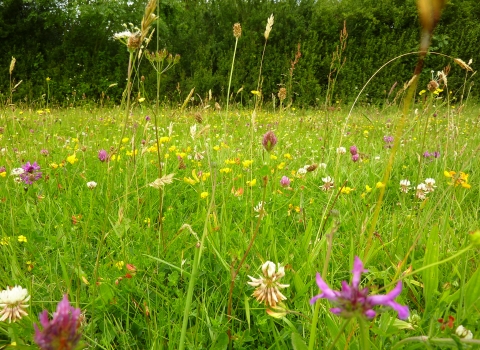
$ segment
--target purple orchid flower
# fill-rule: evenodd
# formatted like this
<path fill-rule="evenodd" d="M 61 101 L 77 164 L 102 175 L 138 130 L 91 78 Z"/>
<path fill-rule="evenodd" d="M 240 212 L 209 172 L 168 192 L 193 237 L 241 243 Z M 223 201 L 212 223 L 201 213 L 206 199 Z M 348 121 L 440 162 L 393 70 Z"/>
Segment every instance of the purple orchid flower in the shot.
<path fill-rule="evenodd" d="M 319 299 L 324 298 L 330 300 L 335 306 L 329 311 L 345 318 L 350 318 L 360 314 L 370 318 L 375 317 L 376 313 L 372 308 L 377 305 L 382 305 L 390 307 L 397 311 L 400 319 L 405 319 L 409 317 L 409 311 L 408 306 L 399 305 L 394 299 L 402 292 L 402 281 L 398 282 L 394 289 L 385 295 L 378 295 L 368 296 L 368 288 L 359 289 L 359 285 L 362 273 L 367 272 L 364 268 L 362 261 L 355 256 L 352 274 L 352 281 L 350 285 L 345 281 L 342 282 L 342 289 L 339 291 L 335 291 L 330 288 L 321 277 L 319 273 L 316 274 L 316 282 L 321 291 L 319 295 L 314 296 L 310 301 L 311 305 Z"/>
<path fill-rule="evenodd" d="M 267 152 L 270 152 L 274 147 L 277 143 L 278 140 L 273 131 L 269 131 L 263 135 L 262 144 Z"/>

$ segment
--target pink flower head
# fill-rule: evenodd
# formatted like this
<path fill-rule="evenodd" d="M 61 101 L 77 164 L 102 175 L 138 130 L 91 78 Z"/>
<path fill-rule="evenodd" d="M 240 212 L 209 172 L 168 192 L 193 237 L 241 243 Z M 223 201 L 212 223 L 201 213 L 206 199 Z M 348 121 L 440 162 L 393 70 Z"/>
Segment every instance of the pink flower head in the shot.
<path fill-rule="evenodd" d="M 61 302 L 57 305 L 57 309 L 53 316 L 52 320 L 49 320 L 48 311 L 44 310 L 38 317 L 43 328 L 41 332 L 36 324 L 34 324 L 35 331 L 34 342 L 43 350 L 56 350 L 58 349 L 71 350 L 75 349 L 81 338 L 81 332 L 79 331 L 81 310 L 71 306 L 68 300 L 68 296 L 65 294 Z"/>
<path fill-rule="evenodd" d="M 291 181 L 290 180 L 287 176 L 282 176 L 281 180 L 280 181 L 281 186 L 283 187 L 287 187 L 289 186 Z"/>
<path fill-rule="evenodd" d="M 350 147 L 350 152 L 352 156 L 357 154 L 358 152 L 358 148 L 354 145 Z"/>
<path fill-rule="evenodd" d="M 104 162 L 108 160 L 108 154 L 106 150 L 103 149 L 98 152 L 98 157 L 101 162 Z"/>
<path fill-rule="evenodd" d="M 359 158 L 359 154 L 355 154 L 353 155 L 352 156 L 352 160 L 353 162 L 357 162 L 358 161 L 360 157 Z"/>
<path fill-rule="evenodd" d="M 382 305 L 390 307 L 397 311 L 400 319 L 405 319 L 409 317 L 409 311 L 408 306 L 399 305 L 394 299 L 402 292 L 402 281 L 398 282 L 394 289 L 385 295 L 378 295 L 368 296 L 368 288 L 359 289 L 359 286 L 362 273 L 367 272 L 364 268 L 362 261 L 357 257 L 355 257 L 352 275 L 352 281 L 350 285 L 345 281 L 342 282 L 342 286 L 340 291 L 332 290 L 323 280 L 319 273 L 316 274 L 316 281 L 321 293 L 313 297 L 310 301 L 311 304 L 315 303 L 318 299 L 323 298 L 330 300 L 335 306 L 330 311 L 345 318 L 350 318 L 359 315 L 369 318 L 375 317 L 376 313 L 372 308 L 377 305 Z"/>
<path fill-rule="evenodd" d="M 277 143 L 278 140 L 273 131 L 269 131 L 263 135 L 262 144 L 267 152 L 270 152 L 274 147 Z"/>

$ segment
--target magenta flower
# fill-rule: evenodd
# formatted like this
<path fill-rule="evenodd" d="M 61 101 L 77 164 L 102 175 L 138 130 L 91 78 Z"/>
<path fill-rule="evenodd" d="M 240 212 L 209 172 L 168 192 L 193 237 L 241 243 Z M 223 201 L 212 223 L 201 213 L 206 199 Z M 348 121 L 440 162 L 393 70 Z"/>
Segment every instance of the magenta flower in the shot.
<path fill-rule="evenodd" d="M 108 160 L 108 154 L 106 150 L 103 149 L 98 152 L 98 157 L 101 162 L 104 162 Z"/>
<path fill-rule="evenodd" d="M 267 152 L 270 152 L 274 147 L 277 143 L 278 140 L 273 131 L 268 131 L 268 132 L 264 134 L 262 142 L 262 144 Z"/>
<path fill-rule="evenodd" d="M 360 157 L 359 154 L 356 154 L 352 155 L 352 160 L 353 162 L 357 162 L 358 161 Z"/>
<path fill-rule="evenodd" d="M 72 350 L 76 348 L 81 338 L 81 332 L 79 331 L 81 310 L 71 306 L 68 300 L 68 296 L 65 294 L 61 302 L 57 305 L 57 309 L 53 316 L 52 320 L 49 320 L 47 310 L 45 310 L 38 316 L 43 329 L 41 332 L 36 324 L 34 324 L 35 331 L 34 342 L 43 350 L 55 350 L 59 349 L 66 350 Z"/>
<path fill-rule="evenodd" d="M 281 180 L 280 181 L 281 186 L 283 187 L 287 187 L 289 186 L 291 182 L 289 178 L 286 176 L 282 176 Z"/>
<path fill-rule="evenodd" d="M 350 147 L 350 152 L 352 156 L 357 155 L 358 151 L 358 148 L 354 145 Z"/>
<path fill-rule="evenodd" d="M 38 170 L 40 170 L 40 166 L 35 161 L 32 165 L 29 161 L 26 164 L 21 167 L 24 171 L 23 173 L 19 175 L 20 179 L 26 184 L 30 184 L 29 185 L 38 180 L 42 177 L 42 173 Z"/>
<path fill-rule="evenodd" d="M 385 295 L 378 295 L 368 296 L 368 288 L 359 289 L 359 285 L 362 273 L 367 272 L 364 268 L 362 261 L 357 257 L 355 257 L 352 275 L 352 281 L 350 285 L 345 281 L 342 281 L 342 287 L 340 291 L 334 291 L 325 283 L 319 273 L 316 274 L 316 282 L 321 291 L 319 295 L 314 296 L 310 301 L 311 305 L 319 299 L 324 298 L 329 300 L 336 306 L 330 309 L 331 312 L 345 318 L 350 318 L 360 315 L 369 318 L 375 317 L 376 313 L 372 308 L 377 305 L 382 305 L 390 307 L 397 311 L 400 319 L 405 319 L 409 317 L 409 311 L 408 306 L 399 305 L 394 299 L 402 292 L 402 281 L 398 282 L 394 289 Z"/>

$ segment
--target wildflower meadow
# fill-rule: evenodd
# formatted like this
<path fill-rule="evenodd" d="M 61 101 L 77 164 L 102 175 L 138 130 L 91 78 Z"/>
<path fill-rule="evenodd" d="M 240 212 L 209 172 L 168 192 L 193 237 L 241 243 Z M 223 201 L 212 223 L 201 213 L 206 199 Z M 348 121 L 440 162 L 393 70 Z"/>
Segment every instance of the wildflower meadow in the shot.
<path fill-rule="evenodd" d="M 347 25 L 341 31 L 329 78 L 324 107 L 300 108 L 294 104 L 293 60 L 291 80 L 269 97 L 262 91 L 263 61 L 268 59 L 269 40 L 275 31 L 275 13 L 265 17 L 260 35 L 263 41 L 256 88 L 248 92 L 248 104 L 239 103 L 231 86 L 238 43 L 242 38 L 242 23 L 232 23 L 231 60 L 224 99 L 207 92 L 202 98 L 194 89 L 186 92 L 178 105 L 162 103 L 160 95 L 148 96 L 143 92 L 139 61 L 145 58 L 156 72 L 158 90 L 167 71 L 174 70 L 181 57 L 165 50 L 149 51 L 148 45 L 157 35 L 157 1 L 149 0 L 138 24 L 128 24 L 113 37 L 124 49 L 126 86 L 120 102 L 112 107 L 93 103 L 61 108 L 47 99 L 35 105 L 11 99 L 0 108 L 0 349 L 310 349 L 480 349 L 480 180 L 479 176 L 480 124 L 478 104 L 467 88 L 476 79 L 475 61 L 444 55 L 445 64 L 425 73 L 422 66 L 435 52 L 428 53 L 432 37 L 446 2 L 441 0 L 417 0 L 421 32 L 420 51 L 411 53 L 413 76 L 380 104 L 361 104 L 362 89 L 352 92 L 352 104 L 335 103 L 335 81 L 340 78 L 348 35 Z M 428 76 L 428 84 L 419 84 L 419 75 Z M 461 77 L 457 86 L 449 82 L 451 76 Z M 364 85 L 375 84 L 375 73 Z M 299 46 L 295 61 L 302 59 Z M 16 65 L 12 58 L 10 77 Z"/>

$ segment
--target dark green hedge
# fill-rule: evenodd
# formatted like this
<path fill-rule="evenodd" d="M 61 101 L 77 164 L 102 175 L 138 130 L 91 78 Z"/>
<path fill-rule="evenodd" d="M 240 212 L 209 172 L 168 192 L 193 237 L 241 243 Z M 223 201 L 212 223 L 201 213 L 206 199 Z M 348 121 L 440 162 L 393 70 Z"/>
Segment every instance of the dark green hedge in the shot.
<path fill-rule="evenodd" d="M 282 83 L 288 86 L 290 65 L 299 44 L 302 56 L 295 68 L 292 82 L 295 105 L 301 107 L 324 106 L 332 54 L 339 43 L 339 34 L 345 20 L 348 33 L 345 64 L 340 72 L 332 101 L 350 102 L 369 77 L 384 63 L 395 56 L 417 50 L 419 33 L 415 0 L 282 0 L 278 1 L 226 0 L 195 1 L 165 0 L 161 2 L 160 47 L 181 55 L 181 62 L 162 79 L 162 102 L 180 104 L 193 86 L 203 99 L 210 89 L 218 102 L 224 104 L 235 41 L 232 32 L 234 22 L 240 22 L 243 30 L 238 46 L 232 85 L 233 93 L 243 86 L 244 90 L 237 100 L 247 103 L 251 98 L 250 90 L 256 89 L 266 21 L 271 12 L 276 18 L 266 49 L 263 70 L 263 91 L 265 102 L 270 101 L 272 93 L 277 93 Z M 0 85 L 0 96 L 5 104 L 9 95 L 9 68 L 11 57 L 16 57 L 17 61 L 13 76 L 16 82 L 23 80 L 14 95 L 14 102 L 24 101 L 44 103 L 47 91 L 46 77 L 50 77 L 50 101 L 63 105 L 79 103 L 84 95 L 87 101 L 99 101 L 104 91 L 111 103 L 118 103 L 125 85 L 128 54 L 124 46 L 112 39 L 113 33 L 123 30 L 122 23 L 132 22 L 138 26 L 146 1 L 123 1 L 86 0 L 74 2 L 47 0 L 2 0 L 0 4 Z M 448 4 L 431 45 L 435 51 L 469 60 L 478 61 L 480 29 L 480 3 L 476 0 L 458 0 Z M 410 78 L 416 57 L 412 55 L 399 59 L 378 74 L 362 98 L 363 103 L 382 102 L 393 84 L 397 82 L 397 89 Z M 146 96 L 152 99 L 156 94 L 155 73 L 145 60 L 140 66 L 139 75 L 145 76 Z M 431 70 L 440 70 L 449 63 L 448 59 L 429 55 L 421 84 L 427 84 Z M 454 64 L 449 82 L 452 87 L 460 88 L 465 74 Z M 155 39 L 149 46 L 155 50 Z M 117 87 L 109 88 L 111 83 L 118 83 Z M 474 86 L 472 92 L 477 95 L 478 88 Z"/>

